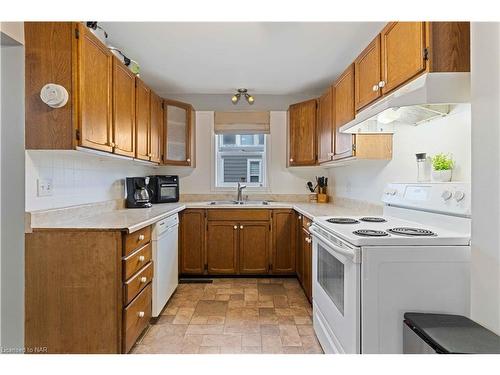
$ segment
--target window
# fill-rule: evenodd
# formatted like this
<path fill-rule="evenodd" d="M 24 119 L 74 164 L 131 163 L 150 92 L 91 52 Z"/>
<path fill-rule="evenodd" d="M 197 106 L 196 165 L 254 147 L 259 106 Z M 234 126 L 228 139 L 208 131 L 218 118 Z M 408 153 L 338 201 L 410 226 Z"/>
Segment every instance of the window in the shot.
<path fill-rule="evenodd" d="M 265 134 L 220 134 L 215 136 L 216 141 L 216 187 L 233 187 L 239 182 L 244 182 L 247 186 L 256 187 L 262 187 L 266 186 L 266 155 Z"/>

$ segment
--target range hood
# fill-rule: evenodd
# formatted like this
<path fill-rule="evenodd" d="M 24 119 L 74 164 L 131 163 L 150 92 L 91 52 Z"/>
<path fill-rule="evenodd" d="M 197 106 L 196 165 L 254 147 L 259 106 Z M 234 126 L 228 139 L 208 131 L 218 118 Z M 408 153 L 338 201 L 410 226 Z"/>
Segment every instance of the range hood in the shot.
<path fill-rule="evenodd" d="M 455 104 L 470 103 L 470 72 L 461 73 L 426 73 L 358 113 L 354 119 L 340 128 L 340 132 L 345 133 L 392 133 L 396 131 L 398 124 L 418 125 L 438 117 L 446 116 Z"/>

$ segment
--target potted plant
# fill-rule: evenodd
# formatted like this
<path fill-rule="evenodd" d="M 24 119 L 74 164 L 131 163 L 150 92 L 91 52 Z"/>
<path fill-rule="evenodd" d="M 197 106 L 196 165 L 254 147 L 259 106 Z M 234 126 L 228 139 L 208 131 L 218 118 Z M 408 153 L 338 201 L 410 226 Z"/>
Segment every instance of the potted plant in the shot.
<path fill-rule="evenodd" d="M 432 180 L 439 182 L 447 182 L 451 181 L 452 175 L 452 170 L 454 166 L 454 162 L 451 155 L 447 155 L 443 153 L 439 153 L 432 157 Z"/>

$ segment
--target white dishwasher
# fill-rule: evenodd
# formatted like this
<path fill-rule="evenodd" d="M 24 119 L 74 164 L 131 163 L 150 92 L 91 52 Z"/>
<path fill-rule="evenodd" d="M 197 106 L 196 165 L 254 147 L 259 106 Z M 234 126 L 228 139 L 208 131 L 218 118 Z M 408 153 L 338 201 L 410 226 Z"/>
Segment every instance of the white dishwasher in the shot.
<path fill-rule="evenodd" d="M 153 228 L 152 237 L 153 258 L 154 268 L 154 275 L 152 285 L 152 317 L 158 317 L 167 302 L 175 290 L 178 284 L 178 228 L 179 222 L 178 215 L 174 214 L 156 223 Z"/>

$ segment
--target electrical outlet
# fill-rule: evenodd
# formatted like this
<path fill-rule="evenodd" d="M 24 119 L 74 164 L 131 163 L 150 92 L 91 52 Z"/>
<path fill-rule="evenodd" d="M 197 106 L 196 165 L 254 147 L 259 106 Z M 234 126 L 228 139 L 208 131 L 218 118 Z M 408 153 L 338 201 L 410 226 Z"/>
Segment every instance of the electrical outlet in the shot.
<path fill-rule="evenodd" d="M 38 179 L 37 182 L 37 193 L 38 197 L 51 196 L 53 195 L 53 186 L 52 179 L 47 178 L 45 179 Z"/>

